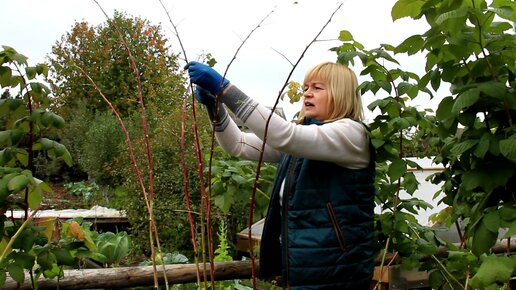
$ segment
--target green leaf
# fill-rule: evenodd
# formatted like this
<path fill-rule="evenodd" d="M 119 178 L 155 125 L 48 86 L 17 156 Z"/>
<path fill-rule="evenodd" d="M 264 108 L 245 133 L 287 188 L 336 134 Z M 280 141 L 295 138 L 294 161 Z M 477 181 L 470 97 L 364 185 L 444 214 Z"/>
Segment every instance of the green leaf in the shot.
<path fill-rule="evenodd" d="M 412 172 L 410 174 L 406 174 L 403 182 L 403 186 L 406 192 L 410 194 L 413 194 L 417 189 L 419 185 L 419 183 Z"/>
<path fill-rule="evenodd" d="M 384 143 L 385 145 L 385 141 L 382 139 L 372 138 L 374 139 L 371 139 L 372 144 L 374 147 L 375 148 L 380 148 Z"/>
<path fill-rule="evenodd" d="M 49 279 L 53 279 L 57 277 L 63 277 L 63 274 L 62 267 L 61 267 L 56 264 L 52 264 L 52 267 L 50 268 L 44 269 L 43 273 L 44 277 L 48 278 Z"/>
<path fill-rule="evenodd" d="M 30 180 L 27 176 L 23 175 L 18 175 L 14 177 L 8 182 L 8 189 L 13 192 L 16 193 L 26 188 L 30 181 Z"/>
<path fill-rule="evenodd" d="M 486 82 L 478 84 L 478 89 L 483 93 L 484 93 L 489 96 L 499 99 L 501 99 L 505 96 L 507 88 L 506 87 L 503 83 L 495 81 L 489 81 L 491 82 Z"/>
<path fill-rule="evenodd" d="M 234 173 L 231 177 L 231 179 L 235 181 L 236 183 L 242 185 L 240 184 L 245 184 L 247 183 L 247 179 L 240 175 L 235 175 Z"/>
<path fill-rule="evenodd" d="M 31 250 L 34 245 L 36 241 L 36 236 L 34 232 L 30 229 L 26 228 L 21 234 L 19 238 L 17 239 L 13 245 L 13 249 L 14 248 L 20 249 L 27 252 L 31 251 Z"/>
<path fill-rule="evenodd" d="M 480 140 L 474 152 L 475 156 L 479 157 L 480 158 L 484 158 L 485 155 L 489 149 L 490 143 L 490 135 L 489 133 L 485 133 L 480 139 Z"/>
<path fill-rule="evenodd" d="M 400 0 L 395 3 L 395 4 L 392 9 L 391 14 L 392 19 L 395 20 L 405 17 L 408 17 L 415 18 L 421 13 L 421 9 L 422 7 L 425 3 L 425 1 L 419 0 Z"/>
<path fill-rule="evenodd" d="M 7 266 L 7 270 L 12 279 L 19 283 L 23 283 L 24 281 L 25 276 L 24 275 L 24 269 L 18 265 L 14 264 L 10 264 Z"/>
<path fill-rule="evenodd" d="M 441 271 L 437 270 L 432 270 L 430 273 L 428 281 L 429 281 L 429 285 L 430 285 L 432 289 L 441 289 L 441 286 L 444 280 Z"/>
<path fill-rule="evenodd" d="M 339 40 L 344 42 L 349 41 L 353 41 L 353 37 L 351 33 L 350 32 L 346 30 L 341 30 L 339 36 Z"/>
<path fill-rule="evenodd" d="M 38 64 L 37 66 L 36 64 L 36 69 L 37 73 L 46 77 L 47 75 L 48 77 L 49 66 L 45 64 Z"/>
<path fill-rule="evenodd" d="M 439 88 L 441 83 L 441 74 L 439 70 L 437 68 L 430 73 L 430 77 L 432 89 L 434 89 L 436 92 Z"/>
<path fill-rule="evenodd" d="M 484 258 L 476 274 L 472 277 L 471 282 L 471 286 L 476 289 L 485 289 L 489 286 L 496 283 L 502 283 L 500 284 L 508 283 L 511 278 L 513 271 L 514 266 L 512 261 L 509 257 L 503 256 L 498 256 L 493 254 Z"/>
<path fill-rule="evenodd" d="M 0 289 L 3 289 L 6 281 L 7 276 L 5 271 L 1 270 L 3 271 L 0 271 Z"/>
<path fill-rule="evenodd" d="M 63 154 L 60 156 L 62 157 L 64 162 L 69 166 L 72 166 L 73 164 L 72 156 L 71 155 L 69 151 L 65 148 L 64 149 Z M 64 148 L 64 145 L 63 146 Z"/>
<path fill-rule="evenodd" d="M 4 66 L 0 66 L 0 87 L 9 87 L 11 84 L 12 74 L 12 70 L 8 67 Z"/>
<path fill-rule="evenodd" d="M 52 269 L 53 266 L 56 261 L 56 260 L 55 256 L 51 253 L 47 251 L 43 251 L 37 255 L 37 262 L 42 268 L 46 270 L 48 269 Z"/>
<path fill-rule="evenodd" d="M 41 204 L 43 200 L 43 193 L 40 187 L 35 187 L 30 190 L 28 198 L 28 204 L 29 208 L 33 209 L 38 208 Z"/>
<path fill-rule="evenodd" d="M 390 164 L 388 170 L 388 174 L 392 181 L 393 180 L 397 180 L 403 176 L 406 172 L 407 171 L 407 167 L 406 162 L 402 159 L 396 159 L 398 160 L 393 160 L 392 164 Z"/>
<path fill-rule="evenodd" d="M 28 58 L 22 54 L 15 52 L 15 53 L 11 55 L 11 59 L 21 65 L 27 65 L 27 60 Z"/>
<path fill-rule="evenodd" d="M 460 186 L 463 187 L 466 191 L 470 191 L 476 188 L 481 185 L 481 181 L 480 178 L 485 178 L 485 174 L 482 173 L 484 172 L 478 171 L 470 171 L 465 173 L 464 173 L 461 180 L 462 181 Z"/>
<path fill-rule="evenodd" d="M 11 146 L 19 143 L 23 138 L 25 136 L 23 131 L 18 129 L 11 129 L 13 130 L 0 131 L 0 144 L 7 146 Z"/>
<path fill-rule="evenodd" d="M 495 8 L 490 8 L 489 10 L 494 12 L 500 17 L 504 19 L 508 20 L 512 22 L 516 22 L 516 9 L 514 8 L 514 4 L 511 2 L 506 4 L 508 5 L 506 6 L 502 6 Z M 494 3 L 493 3 L 492 7 L 495 7 Z"/>
<path fill-rule="evenodd" d="M 34 79 L 37 73 L 36 67 L 26 67 L 25 69 L 27 76 L 28 79 Z"/>
<path fill-rule="evenodd" d="M 64 119 L 58 115 L 54 113 L 46 111 L 42 113 L 41 118 L 41 123 L 46 127 L 52 126 L 56 128 L 60 129 L 64 127 L 65 123 Z"/>
<path fill-rule="evenodd" d="M 28 160 L 29 158 L 28 153 L 26 150 L 22 149 L 18 149 L 16 152 L 15 157 L 16 155 L 16 160 L 17 160 L 24 166 L 28 166 Z"/>
<path fill-rule="evenodd" d="M 505 156 L 508 159 L 514 162 L 516 162 L 516 139 L 508 139 L 504 140 L 501 140 L 499 143 L 500 151 L 504 157 Z"/>
<path fill-rule="evenodd" d="M 482 222 L 485 224 L 486 228 L 492 232 L 497 234 L 499 230 L 500 226 L 500 216 L 498 212 L 499 211 L 489 211 L 484 217 Z"/>
<path fill-rule="evenodd" d="M 423 37 L 420 35 L 412 35 L 395 48 L 394 52 L 397 53 L 407 53 L 408 55 L 412 55 L 423 49 L 424 41 Z"/>
<path fill-rule="evenodd" d="M 509 205 L 505 204 L 500 208 L 499 209 L 500 218 L 505 221 L 512 221 L 516 220 L 516 209 L 513 205 Z"/>
<path fill-rule="evenodd" d="M 223 194 L 225 195 L 221 195 L 215 196 L 214 200 L 214 204 L 218 207 L 225 213 L 229 213 L 230 208 L 233 202 L 233 195 L 231 194 Z"/>
<path fill-rule="evenodd" d="M 409 118 L 396 117 L 395 119 L 394 117 L 392 124 L 393 128 L 400 131 L 406 129 L 410 127 L 410 123 L 408 119 Z"/>
<path fill-rule="evenodd" d="M 440 25 L 444 22 L 448 20 L 453 20 L 459 18 L 463 18 L 466 16 L 469 9 L 468 7 L 461 7 L 461 8 L 442 13 L 435 19 L 436 24 Z"/>
<path fill-rule="evenodd" d="M 35 257 L 24 252 L 19 252 L 14 256 L 14 260 L 16 264 L 24 268 L 25 269 L 32 269 L 33 265 L 34 267 Z"/>
<path fill-rule="evenodd" d="M 452 114 L 452 109 L 454 105 L 454 101 L 452 97 L 445 97 L 439 104 L 436 113 L 436 117 L 440 120 L 442 121 L 450 119 L 454 117 L 456 115 Z"/>
<path fill-rule="evenodd" d="M 507 231 L 504 235 L 503 238 L 506 238 L 511 237 L 516 234 L 516 220 L 513 220 L 507 227 L 508 230 Z"/>
<path fill-rule="evenodd" d="M 469 139 L 471 140 L 466 140 L 457 144 L 456 144 L 452 147 L 451 151 L 454 155 L 459 156 L 465 152 L 470 149 L 474 146 L 478 144 L 479 141 L 476 139 Z"/>
<path fill-rule="evenodd" d="M 460 94 L 455 102 L 451 111 L 452 113 L 457 114 L 462 110 L 469 107 L 474 104 L 479 100 L 480 96 L 480 92 L 477 88 L 473 88 L 473 89 L 466 90 L 466 91 Z"/>
<path fill-rule="evenodd" d="M 489 252 L 490 248 L 494 246 L 498 235 L 498 233 L 494 233 L 488 229 L 484 222 L 479 222 L 474 232 L 471 248 L 472 252 L 478 257 L 485 253 Z"/>

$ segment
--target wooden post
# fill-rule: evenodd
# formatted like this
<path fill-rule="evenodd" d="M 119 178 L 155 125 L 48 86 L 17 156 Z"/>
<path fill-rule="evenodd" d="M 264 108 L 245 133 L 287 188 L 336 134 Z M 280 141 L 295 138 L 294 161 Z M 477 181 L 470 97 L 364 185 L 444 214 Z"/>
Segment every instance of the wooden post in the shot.
<path fill-rule="evenodd" d="M 64 277 L 58 280 L 57 278 L 53 279 L 42 278 L 38 280 L 38 289 L 87 289 L 110 288 L 118 288 L 144 286 L 154 286 L 153 266 L 138 266 L 136 267 L 104 268 L 100 269 L 65 270 Z M 215 280 L 250 279 L 252 275 L 252 265 L 250 260 L 248 261 L 236 261 L 215 263 Z M 164 266 L 169 285 L 197 282 L 197 266 L 194 264 L 176 264 Z M 26 275 L 25 282 L 18 288 L 16 282 L 8 276 L 3 289 L 32 289 L 28 275 Z M 159 285 L 164 286 L 164 278 L 162 265 L 157 265 Z M 210 284 L 210 264 L 206 265 L 207 270 L 208 284 Z M 203 265 L 199 264 L 200 277 L 203 278 Z M 258 271 L 258 265 L 255 270 Z"/>

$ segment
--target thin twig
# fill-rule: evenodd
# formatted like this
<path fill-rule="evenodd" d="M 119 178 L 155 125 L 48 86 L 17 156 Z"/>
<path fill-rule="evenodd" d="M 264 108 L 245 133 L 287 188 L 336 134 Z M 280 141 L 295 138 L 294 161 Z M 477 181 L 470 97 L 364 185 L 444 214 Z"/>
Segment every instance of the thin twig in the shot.
<path fill-rule="evenodd" d="M 252 198 L 250 204 L 250 210 L 249 231 L 248 235 L 249 243 L 249 248 L 251 260 L 252 270 L 252 279 L 253 289 L 256 289 L 256 277 L 255 258 L 253 252 L 251 229 L 252 222 L 252 212 L 254 209 L 253 202 L 254 204 L 254 198 Z M 256 27 L 252 29 L 248 35 L 244 38 L 231 59 L 227 66 L 223 76 L 222 82 L 219 87 L 222 87 L 225 77 L 231 65 L 236 58 L 243 46 L 251 36 L 264 22 L 274 11 L 273 9 L 260 21 Z M 208 176 L 211 180 L 211 171 L 215 140 L 215 130 L 212 131 L 208 171 Z M 216 103 L 216 112 L 218 112 L 220 103 L 219 101 L 220 95 L 217 95 L 215 105 Z M 214 129 L 216 126 L 218 121 L 217 118 L 218 114 L 215 114 L 214 123 Z M 211 181 L 209 187 L 209 192 L 211 197 Z M 256 188 L 253 189 L 253 195 L 255 194 Z M 259 167 L 258 170 L 259 173 Z"/>
<path fill-rule="evenodd" d="M 113 20 L 113 25 L 127 53 L 132 69 L 137 81 L 137 94 L 142 113 L 142 125 L 144 132 L 149 174 L 149 190 L 148 194 L 149 196 L 146 202 L 148 208 L 149 228 L 149 237 L 152 257 L 153 265 L 155 271 L 154 275 L 155 287 L 158 287 L 158 281 L 155 257 L 156 255 L 154 247 L 153 234 L 155 238 L 158 251 L 161 254 L 161 248 L 160 241 L 153 215 L 153 179 L 154 177 L 152 155 L 148 131 L 145 106 L 143 100 L 142 88 L 140 74 L 133 57 L 130 49 L 123 35 L 115 21 Z M 97 0 L 93 0 L 97 5 L 108 20 L 110 20 L 110 18 Z M 168 280 L 165 274 L 165 280 L 166 289 L 169 289 L 168 284 Z M 164 263 L 162 263 L 162 270 L 165 271 Z M 148 192 L 143 191 L 144 196 L 146 196 Z M 115 107 L 111 106 L 112 110 Z M 141 181 L 141 182 L 143 186 L 143 181 Z"/>
<path fill-rule="evenodd" d="M 186 134 L 185 126 L 186 122 L 187 100 L 186 95 L 183 103 L 181 131 L 181 157 L 182 161 L 184 185 L 185 195 L 188 212 L 188 216 L 190 225 L 191 239 L 194 252 L 194 257 L 197 273 L 198 288 L 201 284 L 200 271 L 198 260 L 198 253 L 195 230 L 195 226 L 191 212 L 191 208 L 190 197 L 188 187 L 188 173 L 186 164 L 185 149 L 185 132 Z M 188 58 L 176 25 L 172 20 L 170 14 L 161 0 L 158 0 L 166 14 L 174 30 L 184 56 L 185 62 L 188 63 Z M 203 198 L 205 197 L 205 188 L 202 176 L 203 176 L 202 161 L 202 155 L 200 152 L 199 143 L 196 141 L 195 146 L 199 165 L 198 170 L 200 177 L 200 185 Z M 195 105 L 195 98 L 192 83 L 189 84 L 190 94 L 192 98 L 192 110 L 194 139 L 198 140 L 197 133 L 197 125 Z M 202 222 L 204 209 L 201 205 L 200 213 L 201 219 L 201 240 L 204 241 L 204 232 Z M 206 274 L 206 263 L 204 251 L 204 244 L 202 248 L 203 249 L 204 281 L 206 282 L 207 279 Z M 212 286 L 214 289 L 214 274 L 212 270 L 211 276 L 212 278 Z M 211 264 L 211 269 L 214 269 L 213 264 Z"/>

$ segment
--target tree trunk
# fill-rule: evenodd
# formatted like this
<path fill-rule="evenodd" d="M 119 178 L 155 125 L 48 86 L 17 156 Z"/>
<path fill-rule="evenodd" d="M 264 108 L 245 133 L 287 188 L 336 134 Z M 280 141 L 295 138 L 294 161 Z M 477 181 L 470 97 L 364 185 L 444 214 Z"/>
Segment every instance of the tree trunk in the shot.
<path fill-rule="evenodd" d="M 100 269 L 65 270 L 64 277 L 58 280 L 57 278 L 53 279 L 42 278 L 37 281 L 38 285 L 37 289 L 78 289 L 121 288 L 143 286 L 154 286 L 153 266 L 138 266 L 136 267 L 104 268 Z M 215 280 L 250 279 L 252 276 L 252 267 L 251 260 L 246 261 L 236 261 L 215 263 Z M 197 266 L 194 264 L 175 264 L 173 265 L 166 265 L 165 269 L 169 285 L 197 282 Z M 31 282 L 27 274 L 25 280 L 21 287 L 17 288 L 17 283 L 9 277 L 7 278 L 4 289 L 32 289 Z M 160 286 L 165 286 L 163 271 L 163 267 L 158 264 L 157 269 L 158 282 Z M 208 285 L 210 285 L 210 264 L 206 265 Z M 203 281 L 203 265 L 199 264 L 200 279 Z M 258 271 L 258 265 L 255 270 Z"/>

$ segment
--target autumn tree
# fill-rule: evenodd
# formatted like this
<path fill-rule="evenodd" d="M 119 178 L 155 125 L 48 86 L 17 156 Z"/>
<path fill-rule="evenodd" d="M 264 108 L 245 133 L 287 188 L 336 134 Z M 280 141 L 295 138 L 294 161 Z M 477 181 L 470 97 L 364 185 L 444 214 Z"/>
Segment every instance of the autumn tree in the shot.
<path fill-rule="evenodd" d="M 123 13 L 115 12 L 113 18 L 95 27 L 85 22 L 78 22 L 52 47 L 52 53 L 49 57 L 51 78 L 48 78 L 55 95 L 54 106 L 70 124 L 63 136 L 73 154 L 78 156 L 79 166 L 92 177 L 99 177 L 100 181 L 109 184 L 115 176 L 105 170 L 107 164 L 111 164 L 117 155 L 117 145 L 124 141 L 122 132 L 113 128 L 106 128 L 110 122 L 105 118 L 112 118 L 110 109 L 90 80 L 89 77 L 115 107 L 120 115 L 133 121 L 135 130 L 139 127 L 138 82 L 130 63 L 127 48 L 135 61 L 139 75 L 142 95 L 151 121 L 177 110 L 184 92 L 183 81 L 176 55 L 172 53 L 159 25 L 152 25 L 148 20 L 130 17 Z M 120 38 L 120 34 L 125 38 L 127 49 Z M 95 119 L 102 122 L 98 124 Z"/>
<path fill-rule="evenodd" d="M 79 102 L 85 102 L 88 110 L 92 112 L 105 111 L 109 108 L 87 78 L 79 69 L 80 67 L 89 75 L 122 115 L 128 115 L 138 108 L 136 95 L 138 84 L 129 61 L 129 55 L 120 39 L 117 29 L 122 33 L 138 68 L 140 75 L 142 91 L 146 103 L 160 104 L 156 109 L 162 113 L 170 111 L 181 97 L 184 91 L 180 85 L 183 81 L 177 61 L 177 55 L 173 54 L 167 44 L 167 40 L 162 33 L 160 25 L 151 25 L 148 20 L 133 18 L 116 11 L 114 17 L 96 27 L 90 25 L 86 22 L 78 22 L 73 25 L 71 31 L 66 33 L 52 48 L 52 53 L 49 58 L 52 77 L 50 81 L 56 97 L 56 105 L 65 110 L 73 110 L 77 108 Z"/>

